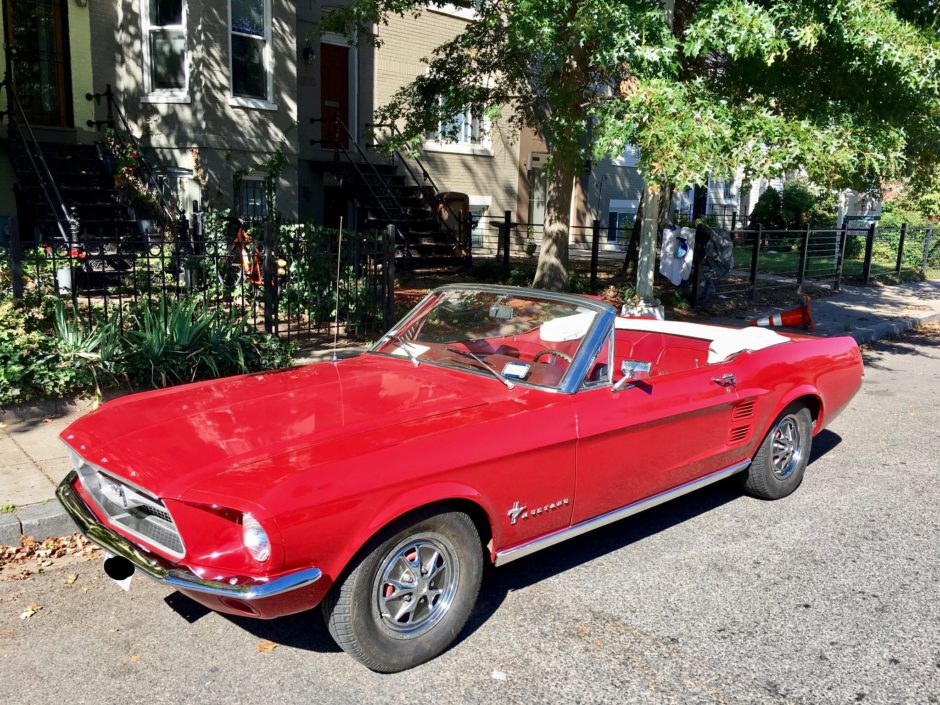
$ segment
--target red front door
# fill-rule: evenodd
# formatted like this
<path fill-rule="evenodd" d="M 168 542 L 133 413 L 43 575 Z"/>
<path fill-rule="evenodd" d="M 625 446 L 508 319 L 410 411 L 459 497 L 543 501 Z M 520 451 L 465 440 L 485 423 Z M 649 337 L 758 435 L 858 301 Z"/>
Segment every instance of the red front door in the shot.
<path fill-rule="evenodd" d="M 580 392 L 577 407 L 579 435 L 577 462 L 576 498 L 572 524 L 649 497 L 730 465 L 741 459 L 733 456 L 741 451 L 728 446 L 731 410 L 739 395 L 715 383 L 713 379 L 731 371 L 730 362 L 677 373 L 651 377 L 634 386 L 613 393 L 609 387 Z"/>
<path fill-rule="evenodd" d="M 349 126 L 349 47 L 321 43 L 321 117 L 325 120 L 321 124 L 321 132 L 322 146 L 327 149 L 333 149 L 337 140 L 343 147 L 348 147 L 348 136 L 346 130 L 354 129 Z M 344 127 L 338 127 L 335 122 L 338 117 Z"/>

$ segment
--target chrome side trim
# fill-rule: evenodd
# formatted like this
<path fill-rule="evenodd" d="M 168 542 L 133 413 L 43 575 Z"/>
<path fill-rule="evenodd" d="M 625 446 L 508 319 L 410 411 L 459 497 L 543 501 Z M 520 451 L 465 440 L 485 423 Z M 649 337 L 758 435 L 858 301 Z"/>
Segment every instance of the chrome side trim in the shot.
<path fill-rule="evenodd" d="M 750 464 L 751 460 L 745 460 L 729 467 L 645 499 L 556 531 L 496 553 L 495 565 L 499 566 L 617 521 L 631 516 L 674 499 L 745 470 Z"/>
<path fill-rule="evenodd" d="M 268 597 L 309 585 L 320 579 L 321 571 L 316 568 L 303 569 L 266 581 L 234 585 L 202 578 L 187 568 L 178 566 L 142 548 L 100 523 L 73 487 L 77 474 L 73 469 L 56 489 L 56 496 L 81 531 L 88 539 L 108 552 L 126 559 L 149 577 L 174 588 L 249 601 Z"/>

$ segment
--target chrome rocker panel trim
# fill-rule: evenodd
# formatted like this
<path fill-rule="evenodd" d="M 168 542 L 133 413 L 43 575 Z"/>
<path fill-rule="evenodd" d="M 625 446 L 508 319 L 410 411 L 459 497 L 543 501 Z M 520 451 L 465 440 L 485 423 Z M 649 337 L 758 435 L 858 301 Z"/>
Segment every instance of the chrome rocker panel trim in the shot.
<path fill-rule="evenodd" d="M 248 601 L 269 597 L 309 585 L 319 580 L 322 574 L 318 568 L 309 568 L 293 572 L 263 583 L 233 585 L 201 578 L 189 569 L 178 567 L 166 560 L 141 548 L 102 524 L 94 515 L 81 497 L 72 487 L 77 477 L 76 471 L 71 471 L 57 488 L 56 496 L 83 534 L 91 541 L 106 551 L 126 559 L 148 576 L 173 588 Z"/>
<path fill-rule="evenodd" d="M 636 514 L 676 498 L 743 471 L 752 463 L 749 459 L 659 494 L 598 516 L 496 553 L 495 565 L 500 566 L 585 533 Z"/>

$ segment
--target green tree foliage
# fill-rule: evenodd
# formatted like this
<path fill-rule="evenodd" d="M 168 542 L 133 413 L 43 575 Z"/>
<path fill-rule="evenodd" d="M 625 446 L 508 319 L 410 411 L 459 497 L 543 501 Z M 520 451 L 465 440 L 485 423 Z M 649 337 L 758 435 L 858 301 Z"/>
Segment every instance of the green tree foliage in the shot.
<path fill-rule="evenodd" d="M 407 144 L 416 145 L 423 134 L 469 106 L 503 117 L 515 126 L 532 128 L 547 139 L 552 155 L 547 224 L 535 285 L 560 288 L 567 274 L 567 231 L 572 183 L 586 158 L 618 155 L 627 143 L 639 146 L 644 177 L 658 190 L 706 182 L 708 176 L 726 177 L 741 168 L 748 177 L 803 170 L 813 182 L 832 188 L 867 187 L 924 170 L 936 160 L 940 138 L 940 44 L 935 1 L 889 0 L 674 0 L 631 0 L 481 0 L 477 20 L 430 56 L 428 71 L 401 89 L 382 110 L 381 118 L 398 120 Z M 412 0 L 355 0 L 327 16 L 323 29 L 345 31 L 381 43 L 371 30 L 392 15 L 422 12 L 429 4 Z"/>
<path fill-rule="evenodd" d="M 909 184 L 911 207 L 918 212 L 921 216 L 934 222 L 940 222 L 940 158 L 933 168 L 917 174 L 911 179 Z"/>
<path fill-rule="evenodd" d="M 782 192 L 769 186 L 760 197 L 750 217 L 751 226 L 761 225 L 765 228 L 782 229 L 799 229 L 808 225 L 814 228 L 834 228 L 837 220 L 838 204 L 834 195 L 802 180 L 794 180 L 786 183 Z"/>
<path fill-rule="evenodd" d="M 782 219 L 781 214 L 782 201 L 780 192 L 775 188 L 771 186 L 762 193 L 750 215 L 750 225 L 754 227 L 759 225 L 765 228 L 776 228 L 781 226 Z"/>

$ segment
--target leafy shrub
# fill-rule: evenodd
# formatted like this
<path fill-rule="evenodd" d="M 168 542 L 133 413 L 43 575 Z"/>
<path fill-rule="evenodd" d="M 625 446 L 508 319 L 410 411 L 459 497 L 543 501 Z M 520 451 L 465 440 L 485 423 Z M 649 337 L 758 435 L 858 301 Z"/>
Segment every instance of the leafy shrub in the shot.
<path fill-rule="evenodd" d="M 780 192 L 771 186 L 764 191 L 759 198 L 750 216 L 750 219 L 753 226 L 761 225 L 765 228 L 779 228 L 782 222 L 781 210 L 782 202 Z"/>
<path fill-rule="evenodd" d="M 101 389 L 124 383 L 134 387 L 160 387 L 197 380 L 290 366 L 295 346 L 281 339 L 250 329 L 237 314 L 207 311 L 194 300 L 168 301 L 164 299 L 127 311 L 122 327 L 112 318 L 111 322 L 97 321 L 93 324 L 67 313 L 59 297 L 41 297 L 32 292 L 21 303 L 0 298 L 0 404 L 4 405 L 48 397 L 60 397 L 82 392 L 100 395 Z"/>
<path fill-rule="evenodd" d="M 773 187 L 768 187 L 760 197 L 751 214 L 751 221 L 754 226 L 760 225 L 768 229 L 798 229 L 809 225 L 815 228 L 834 228 L 836 223 L 838 206 L 835 196 L 827 190 L 817 188 L 803 181 L 790 181 L 785 184 L 782 193 Z"/>
<path fill-rule="evenodd" d="M 846 241 L 844 251 L 844 260 L 852 260 L 861 259 L 864 255 L 866 239 L 863 234 L 853 233 L 849 232 L 846 236 Z"/>
<path fill-rule="evenodd" d="M 582 276 L 576 273 L 572 273 L 568 281 L 568 291 L 572 293 L 576 293 L 580 294 L 591 293 L 590 290 L 589 281 Z"/>
<path fill-rule="evenodd" d="M 525 287 L 531 286 L 535 276 L 535 268 L 527 266 L 518 266 L 512 268 L 507 279 L 506 283 L 510 285 Z"/>
<path fill-rule="evenodd" d="M 61 341 L 53 332 L 57 311 L 61 309 L 61 303 L 57 297 L 43 297 L 31 291 L 21 302 L 0 298 L 0 404 L 4 405 L 32 400 L 36 398 L 65 396 L 94 386 L 94 376 L 86 365 L 74 364 L 77 358 L 71 354 L 76 348 L 73 341 Z"/>
<path fill-rule="evenodd" d="M 690 304 L 686 298 L 678 291 L 669 291 L 663 293 L 660 297 L 662 304 L 667 307 L 678 310 L 690 310 Z"/>
<path fill-rule="evenodd" d="M 248 329 L 241 317 L 232 312 L 226 314 L 201 308 L 196 300 L 170 300 L 162 298 L 155 303 L 141 307 L 122 336 L 122 358 L 119 367 L 132 384 L 161 387 L 203 379 L 220 377 L 289 365 L 294 346 L 280 339 Z"/>

